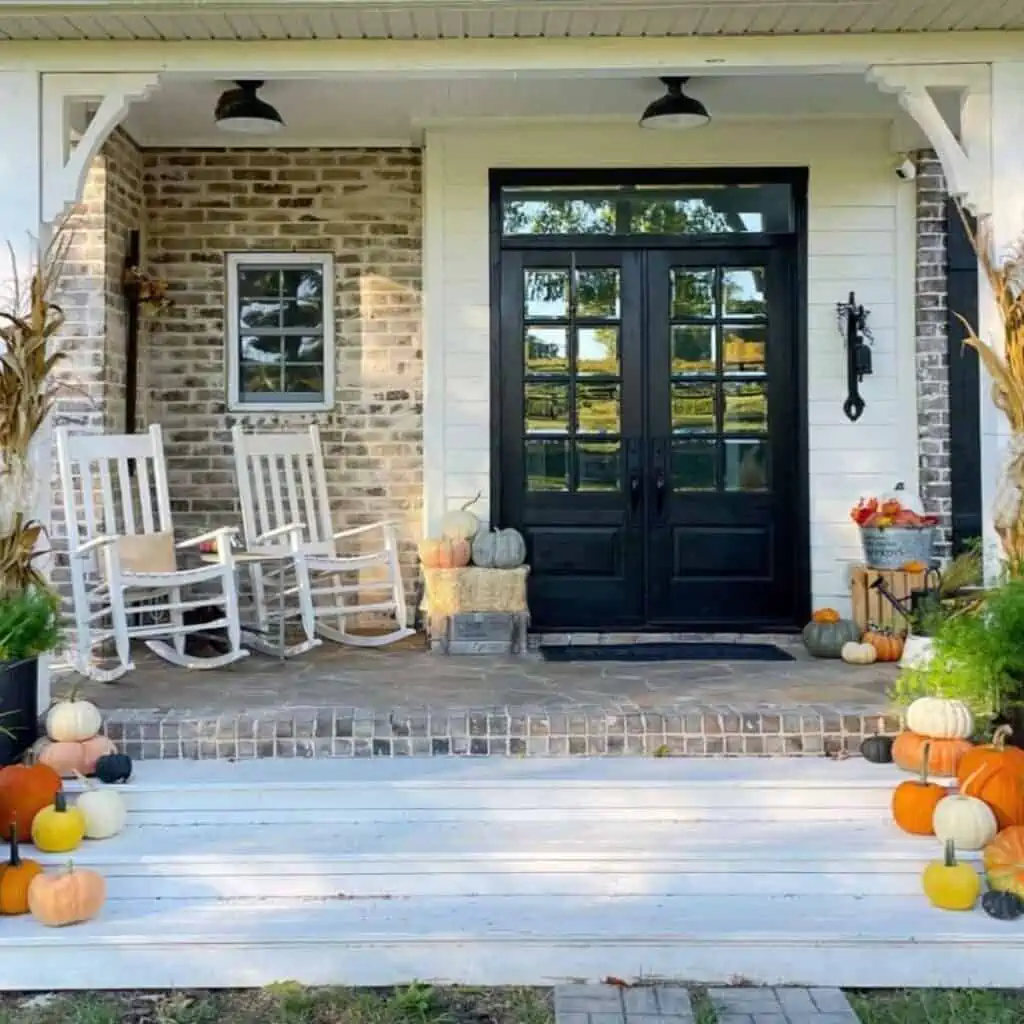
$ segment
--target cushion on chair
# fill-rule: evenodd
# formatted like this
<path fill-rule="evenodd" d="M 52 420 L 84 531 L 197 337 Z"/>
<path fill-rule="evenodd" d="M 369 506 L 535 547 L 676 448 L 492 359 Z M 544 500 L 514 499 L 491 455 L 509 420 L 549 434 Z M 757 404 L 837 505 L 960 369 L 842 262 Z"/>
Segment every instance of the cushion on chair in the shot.
<path fill-rule="evenodd" d="M 172 532 L 159 532 L 150 534 L 124 535 L 118 538 L 118 548 L 122 572 L 140 574 L 174 572 L 178 570 L 174 538 Z"/>

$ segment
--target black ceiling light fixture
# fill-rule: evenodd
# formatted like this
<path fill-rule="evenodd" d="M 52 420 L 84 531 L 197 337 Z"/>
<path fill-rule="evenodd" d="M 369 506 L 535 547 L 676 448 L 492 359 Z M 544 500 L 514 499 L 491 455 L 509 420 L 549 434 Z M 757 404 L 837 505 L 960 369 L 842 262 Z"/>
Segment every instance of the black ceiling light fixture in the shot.
<path fill-rule="evenodd" d="M 689 77 L 662 77 L 661 81 L 667 88 L 666 94 L 648 105 L 639 122 L 641 127 L 652 129 L 672 129 L 677 130 L 702 126 L 710 122 L 710 117 L 704 105 L 698 100 L 683 93 L 683 87 L 688 81 Z"/>
<path fill-rule="evenodd" d="M 265 83 L 261 80 L 240 80 L 236 82 L 237 88 L 227 90 L 220 96 L 215 109 L 215 119 L 218 127 L 225 131 L 243 134 L 264 134 L 277 131 L 285 126 L 282 117 L 275 108 L 258 97 L 257 92 Z"/>

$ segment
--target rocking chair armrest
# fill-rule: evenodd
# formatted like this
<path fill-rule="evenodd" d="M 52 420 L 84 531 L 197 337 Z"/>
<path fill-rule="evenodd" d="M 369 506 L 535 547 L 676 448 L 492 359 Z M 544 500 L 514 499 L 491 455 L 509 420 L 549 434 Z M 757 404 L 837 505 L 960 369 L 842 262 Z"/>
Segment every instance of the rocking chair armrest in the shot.
<path fill-rule="evenodd" d="M 363 534 L 376 530 L 381 529 L 387 530 L 396 527 L 396 522 L 390 520 L 386 520 L 353 528 L 346 529 L 336 532 L 332 535 L 332 539 L 336 540 Z"/>
<path fill-rule="evenodd" d="M 295 534 L 299 535 L 301 541 L 301 535 L 305 528 L 304 524 L 296 522 L 292 522 L 267 531 L 254 538 L 253 542 L 253 546 L 269 541 Z"/>
<path fill-rule="evenodd" d="M 81 558 L 89 556 L 99 549 L 115 544 L 118 540 L 117 536 L 111 535 L 101 535 L 90 540 L 69 552 L 71 558 Z"/>
<path fill-rule="evenodd" d="M 225 541 L 229 541 L 239 533 L 238 529 L 234 527 L 221 527 L 216 529 L 181 542 L 176 544 L 175 547 L 180 550 L 196 547 L 204 543 L 216 540 L 219 544 Z"/>

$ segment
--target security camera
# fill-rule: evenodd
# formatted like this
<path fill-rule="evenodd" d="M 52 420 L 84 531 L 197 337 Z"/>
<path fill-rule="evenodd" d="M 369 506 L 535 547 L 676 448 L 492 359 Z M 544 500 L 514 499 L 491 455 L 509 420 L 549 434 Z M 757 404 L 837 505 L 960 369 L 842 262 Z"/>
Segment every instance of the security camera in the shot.
<path fill-rule="evenodd" d="M 917 170 L 916 165 L 910 157 L 906 157 L 895 167 L 895 172 L 900 179 L 906 181 L 911 181 L 916 178 Z"/>

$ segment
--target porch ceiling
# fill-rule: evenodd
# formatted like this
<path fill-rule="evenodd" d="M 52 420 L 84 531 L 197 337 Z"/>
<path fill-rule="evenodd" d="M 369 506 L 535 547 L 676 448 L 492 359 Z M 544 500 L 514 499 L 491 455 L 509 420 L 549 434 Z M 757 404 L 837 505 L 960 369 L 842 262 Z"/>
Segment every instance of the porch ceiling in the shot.
<path fill-rule="evenodd" d="M 0 6 L 0 40 L 163 40 L 422 39 L 800 35 L 1024 29 L 1024 4 L 1019 0 L 367 0 L 196 0 L 38 0 L 26 3 L 8 0 Z"/>

